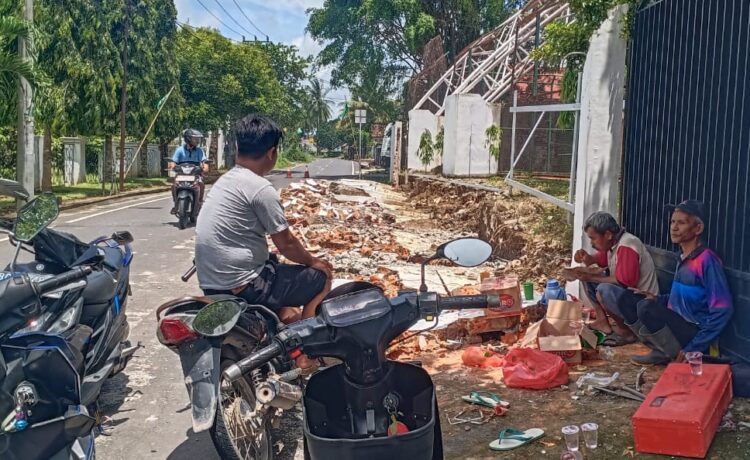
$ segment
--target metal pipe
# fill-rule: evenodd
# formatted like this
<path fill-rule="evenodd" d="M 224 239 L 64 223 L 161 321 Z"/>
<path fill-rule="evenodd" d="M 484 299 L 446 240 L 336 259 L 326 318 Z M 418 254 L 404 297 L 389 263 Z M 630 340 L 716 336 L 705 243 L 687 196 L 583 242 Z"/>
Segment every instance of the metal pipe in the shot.
<path fill-rule="evenodd" d="M 511 145 L 511 158 L 509 171 L 508 176 L 511 179 L 513 179 L 514 164 L 516 143 L 516 136 L 517 114 L 514 110 L 512 113 L 512 122 Z M 514 89 L 513 96 L 513 108 L 517 107 L 518 97 L 518 91 Z M 510 192 L 512 196 L 512 187 L 509 188 Z"/>
<path fill-rule="evenodd" d="M 575 185 L 577 179 L 578 147 L 580 120 L 580 110 L 575 111 L 574 134 L 573 142 L 572 159 L 570 178 L 568 202 L 573 204 Z M 579 72 L 577 82 L 576 103 L 580 105 L 582 80 L 582 73 Z M 569 221 L 573 218 L 573 212 L 569 217 Z"/>

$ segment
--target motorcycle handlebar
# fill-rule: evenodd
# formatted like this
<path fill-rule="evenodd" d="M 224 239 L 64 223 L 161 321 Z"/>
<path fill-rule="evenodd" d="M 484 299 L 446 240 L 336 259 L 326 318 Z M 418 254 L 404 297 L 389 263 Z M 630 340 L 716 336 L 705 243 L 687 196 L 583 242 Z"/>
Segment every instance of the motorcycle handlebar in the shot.
<path fill-rule="evenodd" d="M 281 355 L 284 351 L 282 346 L 278 343 L 274 341 L 273 343 L 251 354 L 247 357 L 230 366 L 224 370 L 223 377 L 229 382 L 233 382 L 240 379 L 245 374 L 250 371 L 259 367 L 273 359 Z"/>
<path fill-rule="evenodd" d="M 46 280 L 42 281 L 36 283 L 36 288 L 39 295 L 49 292 L 75 281 L 85 278 L 94 271 L 90 266 L 83 266 L 58 275 Z"/>
<path fill-rule="evenodd" d="M 460 309 L 478 309 L 498 307 L 500 306 L 499 296 L 493 294 L 486 295 L 473 295 L 461 296 L 439 297 L 438 304 L 439 310 Z"/>
<path fill-rule="evenodd" d="M 193 264 L 191 268 L 183 275 L 182 274 L 181 281 L 186 282 L 196 273 L 197 269 L 195 264 Z"/>

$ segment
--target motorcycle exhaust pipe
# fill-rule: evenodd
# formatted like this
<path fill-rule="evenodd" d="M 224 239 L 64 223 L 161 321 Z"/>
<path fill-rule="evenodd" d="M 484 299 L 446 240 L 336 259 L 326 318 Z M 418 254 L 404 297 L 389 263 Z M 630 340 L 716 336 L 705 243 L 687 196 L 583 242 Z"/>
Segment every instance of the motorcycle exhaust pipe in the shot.
<path fill-rule="evenodd" d="M 262 404 L 286 410 L 292 409 L 302 398 L 302 390 L 297 386 L 275 379 L 269 379 L 256 386 L 256 396 L 258 401 Z"/>

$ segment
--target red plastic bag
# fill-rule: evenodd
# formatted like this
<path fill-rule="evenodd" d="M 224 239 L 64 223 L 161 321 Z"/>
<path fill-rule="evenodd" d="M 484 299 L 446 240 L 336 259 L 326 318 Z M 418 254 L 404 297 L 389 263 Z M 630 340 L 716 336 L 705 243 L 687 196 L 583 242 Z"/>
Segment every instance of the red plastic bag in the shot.
<path fill-rule="evenodd" d="M 504 361 L 502 357 L 492 352 L 487 351 L 475 346 L 470 346 L 462 353 L 462 360 L 465 365 L 471 367 L 481 367 L 485 368 L 490 367 L 501 367 Z"/>
<path fill-rule="evenodd" d="M 517 348 L 511 350 L 505 357 L 505 362 L 503 366 L 503 375 L 506 386 L 511 388 L 548 389 L 567 384 L 569 380 L 567 364 L 557 355 L 530 348 Z"/>

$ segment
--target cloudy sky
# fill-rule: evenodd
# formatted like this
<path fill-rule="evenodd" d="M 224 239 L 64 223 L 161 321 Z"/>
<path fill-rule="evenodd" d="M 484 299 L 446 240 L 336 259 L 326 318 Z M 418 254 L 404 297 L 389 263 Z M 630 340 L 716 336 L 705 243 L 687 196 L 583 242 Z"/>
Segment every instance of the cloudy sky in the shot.
<path fill-rule="evenodd" d="M 205 26 L 217 29 L 226 37 L 240 41 L 244 35 L 246 39 L 252 39 L 256 34 L 259 40 L 267 34 L 271 41 L 296 45 L 302 55 L 317 55 L 321 47 L 304 32 L 309 18 L 306 14 L 306 9 L 321 6 L 325 0 L 175 0 L 179 21 L 198 27 Z M 328 94 L 336 106 L 343 104 L 343 100 L 348 96 L 348 91 L 336 90 Z M 330 69 L 324 69 L 317 75 L 325 81 L 330 78 Z"/>

